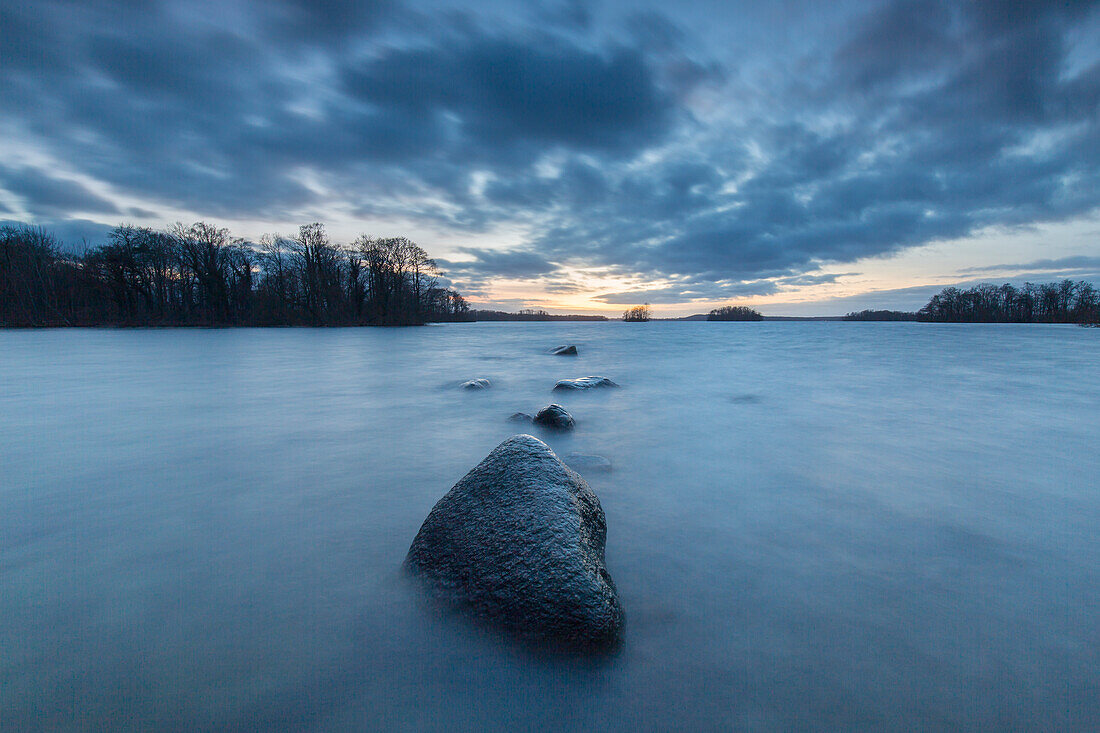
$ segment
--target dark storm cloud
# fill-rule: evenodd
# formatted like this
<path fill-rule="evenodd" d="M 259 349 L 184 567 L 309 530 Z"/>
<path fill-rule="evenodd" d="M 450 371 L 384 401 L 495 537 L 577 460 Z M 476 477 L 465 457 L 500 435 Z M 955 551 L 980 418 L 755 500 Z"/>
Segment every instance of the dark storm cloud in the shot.
<path fill-rule="evenodd" d="M 667 127 L 673 103 L 657 86 L 640 50 L 619 48 L 606 53 L 590 52 L 551 37 L 533 38 L 523 42 L 488 36 L 475 36 L 417 49 L 391 49 L 379 57 L 346 72 L 344 84 L 349 97 L 368 106 L 402 116 L 404 123 L 447 126 L 438 116 L 446 114 L 455 118 L 456 133 L 481 156 L 514 145 L 533 146 L 560 145 L 579 150 L 619 150 L 636 147 L 653 139 Z"/>
<path fill-rule="evenodd" d="M 39 14 L 22 5 L 3 10 L 4 33 L 19 37 L 0 73 L 0 91 L 9 102 L 3 114 L 35 133 L 38 143 L 88 174 L 156 201 L 219 216 L 273 216 L 292 209 L 346 199 L 355 207 L 370 207 L 373 201 L 432 190 L 436 198 L 463 203 L 466 178 L 474 167 L 522 177 L 532 162 L 553 149 L 623 158 L 658 140 L 673 124 L 678 113 L 672 90 L 665 89 L 641 48 L 606 42 L 594 44 L 532 28 L 505 34 L 466 20 L 402 30 L 410 14 L 393 3 L 299 2 L 230 6 L 237 11 L 204 23 L 196 6 L 179 1 L 126 13 L 44 4 Z M 332 184 L 336 192 L 322 196 L 306 179 L 309 170 Z M 473 211 L 451 222 L 480 227 L 488 217 Z M 404 215 L 432 217 L 433 211 L 405 210 Z"/>
<path fill-rule="evenodd" d="M 951 10 L 947 3 L 925 2 L 921 0 L 905 0 L 884 5 L 870 12 L 848 40 L 836 51 L 835 60 L 840 79 L 856 89 L 870 91 L 882 85 L 895 83 L 899 80 L 917 78 L 924 74 L 944 68 L 961 50 L 961 41 L 950 34 Z"/>
<path fill-rule="evenodd" d="M 1096 121 L 1100 65 L 1065 76 L 1069 22 L 1089 11 L 1053 3 L 1035 5 L 1025 21 L 1014 16 L 993 23 L 985 10 L 933 2 L 897 2 L 881 6 L 852 27 L 851 38 L 834 53 L 821 87 L 792 84 L 780 102 L 790 106 L 788 121 L 776 112 L 767 124 L 748 124 L 740 131 L 762 151 L 763 163 L 746 163 L 749 174 L 731 190 L 701 176 L 671 197 L 674 166 L 657 164 L 623 182 L 609 182 L 610 191 L 577 217 L 543 234 L 541 245 L 558 258 L 577 247 L 592 248 L 594 261 L 656 274 L 722 278 L 780 277 L 827 262 L 843 262 L 888 253 L 927 242 L 964 236 L 981 227 L 1059 220 L 1085 213 L 1100 205 L 1100 147 Z M 711 139 L 704 146 L 738 156 L 737 144 Z"/>
<path fill-rule="evenodd" d="M 498 277 L 554 278 L 566 264 L 685 285 L 655 287 L 654 297 L 707 298 L 768 277 L 786 286 L 807 285 L 821 263 L 846 262 L 969 234 L 980 227 L 1066 220 L 1100 206 L 1100 65 L 1073 29 L 1097 28 L 1095 2 L 886 0 L 849 16 L 846 4 L 834 6 L 839 35 L 795 39 L 791 58 L 771 48 L 777 28 L 762 28 L 757 43 L 732 50 L 707 42 L 698 18 L 718 28 L 738 23 L 746 7 L 693 15 L 695 27 L 672 21 L 666 12 L 567 1 L 477 10 L 439 3 L 404 4 L 396 0 L 201 4 L 184 0 L 156 3 L 18 3 L 0 0 L 2 128 L 47 155 L 142 202 L 141 210 L 167 204 L 213 217 L 276 218 L 335 205 L 363 216 L 420 221 L 454 229 L 483 230 L 501 223 L 522 225 L 533 234 L 512 253 L 471 249 L 472 262 L 447 262 L 457 281 L 481 284 Z M 118 213 L 119 208 L 54 172 L 15 166 L 18 175 L 4 184 L 39 219 Z M 602 298 L 643 298 L 643 289 Z"/>
<path fill-rule="evenodd" d="M 399 3 L 393 0 L 277 0 L 267 2 L 267 13 L 262 19 L 263 26 L 271 31 L 272 35 L 288 43 L 309 44 L 319 42 L 328 43 L 373 30 L 387 21 L 404 15 L 404 10 Z"/>

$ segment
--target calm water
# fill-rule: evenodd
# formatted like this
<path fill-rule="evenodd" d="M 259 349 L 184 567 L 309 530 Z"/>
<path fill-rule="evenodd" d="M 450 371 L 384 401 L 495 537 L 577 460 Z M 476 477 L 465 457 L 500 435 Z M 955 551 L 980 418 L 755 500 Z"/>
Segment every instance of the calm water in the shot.
<path fill-rule="evenodd" d="M 83 330 L 0 333 L 0 729 L 182 729 L 245 728 L 461 730 L 489 727 L 618 730 L 828 728 L 1093 728 L 1100 720 L 1100 331 L 1073 327 L 815 323 L 457 324 L 405 330 Z M 553 400 L 567 405 L 579 424 L 570 437 L 540 434 L 560 455 L 574 450 L 608 456 L 615 471 L 587 476 L 608 515 L 607 561 L 627 613 L 626 641 L 618 656 L 601 660 L 544 657 L 423 604 L 399 572 L 404 553 L 435 500 L 517 427 L 505 421 L 513 411 L 533 412 Z M 624 387 L 592 394 L 550 394 L 555 379 L 606 374 Z M 496 386 L 483 394 L 463 392 L 458 382 L 488 376 Z M 579 358 L 547 357 L 545 348 L 578 343 Z"/>

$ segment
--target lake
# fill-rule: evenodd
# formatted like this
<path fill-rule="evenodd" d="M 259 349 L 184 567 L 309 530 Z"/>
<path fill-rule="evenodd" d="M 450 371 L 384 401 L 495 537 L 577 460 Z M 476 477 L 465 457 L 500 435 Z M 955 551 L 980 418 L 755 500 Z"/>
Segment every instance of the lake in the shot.
<path fill-rule="evenodd" d="M 778 323 L 459 323 L 410 329 L 53 330 L 0 332 L 0 729 L 176 729 L 451 730 L 552 728 L 565 730 L 782 729 L 1099 729 L 1100 706 L 1100 330 L 1063 326 L 804 322 Z M 408 546 L 435 502 L 498 443 L 516 432 L 532 432 L 561 454 L 579 450 L 610 458 L 614 471 L 586 475 L 608 517 L 607 562 L 626 612 L 625 643 L 605 658 L 546 655 L 425 603 L 400 570 Z M 506 421 L 514 411 L 533 412 L 552 401 L 566 405 L 578 422 L 572 435 L 549 434 Z M 551 393 L 556 379 L 606 375 L 623 387 L 584 393 Z M 463 391 L 460 382 L 482 376 L 494 382 L 484 393 Z M 574 342 L 578 358 L 549 356 L 545 350 Z"/>

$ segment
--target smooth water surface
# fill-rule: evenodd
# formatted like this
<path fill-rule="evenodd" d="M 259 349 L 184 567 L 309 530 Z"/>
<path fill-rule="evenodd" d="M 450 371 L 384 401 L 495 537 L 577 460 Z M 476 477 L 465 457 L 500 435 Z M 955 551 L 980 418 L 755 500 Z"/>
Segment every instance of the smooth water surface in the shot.
<path fill-rule="evenodd" d="M 1075 327 L 890 323 L 609 323 L 461 324 L 414 329 L 74 330 L 0 332 L 0 729 L 158 729 L 457 730 L 541 727 L 602 730 L 885 728 L 1098 729 L 1100 719 L 1100 331 Z M 615 470 L 587 476 L 608 516 L 607 563 L 627 611 L 626 639 L 617 656 L 592 659 L 546 656 L 425 604 L 399 569 L 408 545 L 436 500 L 517 427 L 505 419 L 515 411 L 533 412 L 554 400 L 578 419 L 574 435 L 537 434 L 561 454 L 574 450 L 608 456 Z M 623 387 L 591 393 L 551 393 L 557 378 L 606 375 Z M 476 376 L 493 380 L 492 390 L 471 393 L 457 385 Z M 548 356 L 545 350 L 569 342 L 580 346 L 579 358 Z"/>

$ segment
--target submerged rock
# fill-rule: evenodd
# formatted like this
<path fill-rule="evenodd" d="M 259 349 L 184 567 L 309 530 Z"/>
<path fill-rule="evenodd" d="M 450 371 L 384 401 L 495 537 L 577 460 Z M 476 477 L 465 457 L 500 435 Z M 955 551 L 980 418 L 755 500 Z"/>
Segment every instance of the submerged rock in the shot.
<path fill-rule="evenodd" d="M 565 644 L 572 647 L 597 648 L 613 646 L 621 634 L 623 614 L 616 590 L 604 563 L 606 521 L 598 499 L 581 476 L 563 464 L 546 444 L 530 435 L 517 435 L 503 442 L 461 480 L 435 505 L 413 541 L 404 565 L 445 598 L 526 637 Z"/>
<path fill-rule="evenodd" d="M 474 379 L 467 381 L 462 384 L 462 388 L 468 390 L 480 390 L 489 389 L 492 385 L 491 380 L 484 378 L 480 378 L 478 379 Z"/>
<path fill-rule="evenodd" d="M 582 472 L 609 472 L 613 469 L 610 460 L 603 456 L 571 452 L 564 457 L 564 462 L 572 468 Z"/>
<path fill-rule="evenodd" d="M 618 387 L 619 385 L 608 378 L 597 376 L 589 376 L 580 378 L 559 380 L 555 385 L 554 390 L 583 390 L 604 387 Z"/>
<path fill-rule="evenodd" d="M 509 422 L 524 422 L 529 423 L 533 420 L 532 416 L 526 413 L 520 412 L 516 412 L 511 415 L 508 419 Z"/>
<path fill-rule="evenodd" d="M 563 406 L 556 404 L 552 404 L 541 409 L 533 418 L 533 423 L 545 427 L 563 430 L 568 430 L 574 428 L 575 422 L 570 413 Z"/>
<path fill-rule="evenodd" d="M 554 355 L 578 355 L 578 351 L 576 345 L 564 345 L 553 349 L 550 353 Z"/>

